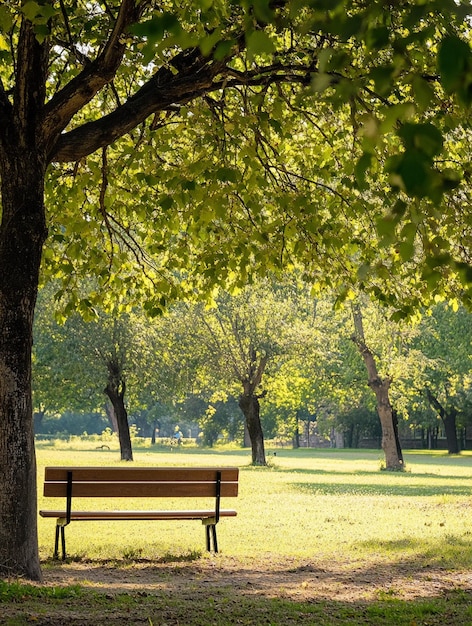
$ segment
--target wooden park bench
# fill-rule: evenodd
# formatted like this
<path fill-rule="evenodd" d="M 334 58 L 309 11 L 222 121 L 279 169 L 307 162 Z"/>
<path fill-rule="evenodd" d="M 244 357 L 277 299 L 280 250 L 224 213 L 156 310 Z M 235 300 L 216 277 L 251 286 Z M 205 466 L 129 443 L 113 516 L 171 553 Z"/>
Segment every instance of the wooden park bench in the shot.
<path fill-rule="evenodd" d="M 220 518 L 236 516 L 236 510 L 220 509 L 220 498 L 225 497 L 234 497 L 238 495 L 238 468 L 142 467 L 45 467 L 44 496 L 64 498 L 64 507 L 56 510 L 40 510 L 40 516 L 48 518 L 56 518 L 54 558 L 58 558 L 59 536 L 62 544 L 62 559 L 66 559 L 65 528 L 71 521 L 150 520 L 201 520 L 206 530 L 206 547 L 208 551 L 218 552 L 216 528 Z M 210 506 L 197 510 L 78 510 L 77 498 L 206 498 Z"/>

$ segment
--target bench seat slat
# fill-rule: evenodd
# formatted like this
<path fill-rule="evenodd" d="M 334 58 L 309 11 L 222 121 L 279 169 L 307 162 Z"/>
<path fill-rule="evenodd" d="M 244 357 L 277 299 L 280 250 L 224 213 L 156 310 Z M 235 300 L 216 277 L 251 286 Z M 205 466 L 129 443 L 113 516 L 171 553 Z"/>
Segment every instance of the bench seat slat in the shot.
<path fill-rule="evenodd" d="M 113 511 L 72 511 L 70 517 L 71 521 L 76 520 L 88 521 L 109 520 L 142 520 L 191 519 L 189 520 L 211 518 L 215 516 L 215 510 L 197 510 L 193 511 L 189 510 L 182 511 L 174 510 L 163 511 L 115 510 Z M 39 514 L 43 517 L 66 518 L 67 514 L 65 510 L 41 510 Z M 219 511 L 220 517 L 232 517 L 237 515 L 236 510 L 223 509 Z"/>

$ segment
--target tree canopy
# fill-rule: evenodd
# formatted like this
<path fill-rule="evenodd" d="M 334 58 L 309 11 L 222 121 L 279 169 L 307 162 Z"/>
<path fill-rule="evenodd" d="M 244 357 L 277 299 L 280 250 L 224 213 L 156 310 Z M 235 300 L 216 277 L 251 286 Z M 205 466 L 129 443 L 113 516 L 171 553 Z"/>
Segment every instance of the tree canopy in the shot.
<path fill-rule="evenodd" d="M 43 135 L 51 134 L 46 159 L 51 162 L 45 191 L 50 242 L 44 253 L 43 274 L 61 277 L 69 302 L 65 312 L 79 308 L 86 316 L 95 302 L 106 305 L 120 289 L 156 314 L 170 300 L 199 292 L 206 295 L 213 285 L 224 281 L 243 285 L 251 273 L 300 263 L 313 283 L 338 287 L 342 298 L 359 284 L 383 300 L 395 301 L 405 315 L 425 297 L 444 293 L 468 300 L 469 226 L 462 207 L 467 184 L 450 194 L 468 175 L 467 67 L 470 62 L 466 25 L 467 3 L 427 2 L 393 5 L 381 0 L 374 2 L 314 2 L 196 3 L 185 8 L 173 3 L 164 7 L 150 1 L 101 4 L 81 2 L 26 2 L 3 7 L 4 59 L 9 57 L 8 41 L 16 41 L 18 14 L 31 18 L 37 38 L 51 49 L 44 108 L 39 125 Z M 93 274 L 97 281 L 87 294 L 79 292 L 77 278 Z M 13 89 L 14 71 L 5 77 L 5 95 Z M 89 241 L 96 241 L 85 256 L 82 251 Z"/>

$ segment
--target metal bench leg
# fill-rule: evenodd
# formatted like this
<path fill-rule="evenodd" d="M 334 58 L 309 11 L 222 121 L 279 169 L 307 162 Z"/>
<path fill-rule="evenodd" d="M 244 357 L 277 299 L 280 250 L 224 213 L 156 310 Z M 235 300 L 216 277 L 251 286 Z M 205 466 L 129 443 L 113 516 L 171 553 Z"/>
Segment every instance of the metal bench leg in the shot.
<path fill-rule="evenodd" d="M 58 549 L 60 528 L 62 528 L 58 525 L 56 525 L 55 536 L 55 544 L 53 557 L 54 559 L 58 559 Z"/>
<path fill-rule="evenodd" d="M 65 560 L 66 558 L 66 553 L 65 534 L 65 527 L 63 526 L 61 526 L 61 535 L 62 555 L 62 560 Z"/>
<path fill-rule="evenodd" d="M 66 555 L 65 532 L 65 525 L 60 519 L 56 525 L 55 538 L 55 542 L 53 558 L 58 559 L 59 538 L 60 536 L 62 551 L 62 560 L 66 560 Z"/>
<path fill-rule="evenodd" d="M 217 536 L 216 531 L 216 524 L 207 524 L 206 527 L 206 543 L 207 551 L 212 552 L 212 544 L 213 546 L 213 552 L 216 553 L 218 552 Z"/>
<path fill-rule="evenodd" d="M 218 554 L 217 532 L 216 534 L 216 525 L 214 525 L 212 526 L 213 544 L 214 552 Z"/>

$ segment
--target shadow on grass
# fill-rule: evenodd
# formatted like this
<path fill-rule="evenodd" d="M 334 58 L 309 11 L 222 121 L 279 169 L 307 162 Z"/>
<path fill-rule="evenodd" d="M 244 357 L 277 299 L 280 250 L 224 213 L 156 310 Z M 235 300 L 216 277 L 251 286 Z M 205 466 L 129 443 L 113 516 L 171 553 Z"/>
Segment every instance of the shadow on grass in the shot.
<path fill-rule="evenodd" d="M 302 624 L 324 626 L 358 625 L 395 626 L 427 625 L 432 626 L 458 626 L 472 623 L 472 592 L 469 579 L 431 565 L 426 567 L 431 546 L 417 545 L 418 555 L 413 558 L 403 558 L 401 543 L 386 541 L 386 548 L 397 552 L 394 558 L 347 564 L 340 561 L 319 561 L 315 558 L 301 560 L 274 558 L 259 559 L 253 564 L 230 558 L 202 559 L 199 563 L 142 563 L 125 570 L 119 569 L 108 563 L 58 566 L 52 571 L 45 572 L 47 584 L 40 586 L 22 585 L 17 582 L 0 587 L 0 612 L 4 626 L 16 626 L 34 623 L 38 626 L 96 626 L 149 625 L 227 626 L 235 624 L 276 626 Z M 455 550 L 470 549 L 471 544 L 455 545 Z"/>
<path fill-rule="evenodd" d="M 439 496 L 443 495 L 454 496 L 471 496 L 472 484 L 454 485 L 401 484 L 361 483 L 340 482 L 322 483 L 298 483 L 287 484 L 287 488 L 298 492 L 307 493 L 311 495 L 327 495 L 338 496 L 342 495 L 361 496 L 385 496 L 412 497 Z"/>
<path fill-rule="evenodd" d="M 379 468 L 377 471 L 367 470 L 356 470 L 350 471 L 331 469 L 327 470 L 319 469 L 291 468 L 274 467 L 275 470 L 283 474 L 292 474 L 328 476 L 348 476 L 346 477 L 361 476 L 377 477 L 380 479 L 385 476 L 397 478 L 404 481 L 429 479 L 445 481 L 461 480 L 467 482 L 469 480 L 472 488 L 472 467 L 471 470 L 471 476 L 457 475 L 445 475 L 438 473 L 417 473 L 409 471 L 402 472 L 386 473 Z M 240 470 L 245 470 L 249 468 L 244 467 Z"/>
<path fill-rule="evenodd" d="M 460 592 L 452 592 L 446 595 L 425 600 L 407 601 L 392 599 L 371 602 L 361 601 L 354 603 L 330 601 L 301 602 L 293 600 L 241 597 L 237 594 L 205 598 L 198 601 L 187 597 L 161 597 L 132 594 L 110 598 L 96 594 L 93 598 L 83 595 L 78 606 L 67 599 L 55 600 L 53 605 L 43 599 L 40 608 L 16 608 L 7 611 L 2 620 L 4 626 L 29 626 L 33 623 L 37 626 L 160 626 L 164 625 L 209 626 L 229 626 L 234 625 L 257 626 L 297 626 L 301 624 L 317 626 L 358 626 L 362 625 L 379 626 L 410 626 L 414 625 L 443 626 L 470 625 L 472 617 L 470 610 L 471 594 Z"/>
<path fill-rule="evenodd" d="M 66 565 L 77 564 L 83 563 L 87 565 L 95 567 L 118 568 L 128 568 L 131 566 L 147 566 L 151 564 L 165 564 L 194 563 L 202 558 L 202 551 L 196 550 L 192 550 L 187 552 L 177 553 L 167 552 L 156 558 L 148 558 L 141 556 L 144 550 L 140 549 L 133 552 L 127 551 L 123 552 L 123 558 L 103 559 L 91 559 L 84 554 L 72 554 L 67 556 L 65 560 L 49 557 L 43 561 L 43 565 L 47 568 L 55 568 Z"/>

